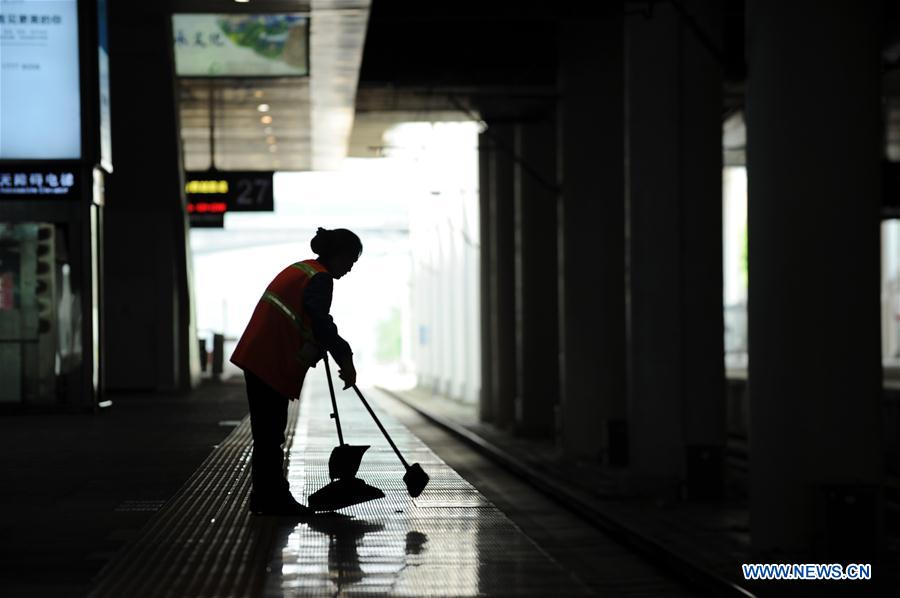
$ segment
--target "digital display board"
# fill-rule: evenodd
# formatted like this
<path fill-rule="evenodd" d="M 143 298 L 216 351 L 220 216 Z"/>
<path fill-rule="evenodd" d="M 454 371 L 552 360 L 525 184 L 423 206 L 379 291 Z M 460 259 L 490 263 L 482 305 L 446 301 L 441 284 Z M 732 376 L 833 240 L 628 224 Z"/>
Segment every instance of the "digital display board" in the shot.
<path fill-rule="evenodd" d="M 220 214 L 237 211 L 274 211 L 273 180 L 273 171 L 204 171 L 186 173 L 185 193 L 187 198 L 187 209 L 190 214 Z"/>
<path fill-rule="evenodd" d="M 176 14 L 172 16 L 176 75 L 181 76 L 279 76 L 304 76 L 309 75 L 308 16 L 298 13 L 282 14 Z"/>
<path fill-rule="evenodd" d="M 53 159 L 80 159 L 82 150 L 81 142 L 78 25 L 77 0 L 0 0 L 0 160 Z"/>

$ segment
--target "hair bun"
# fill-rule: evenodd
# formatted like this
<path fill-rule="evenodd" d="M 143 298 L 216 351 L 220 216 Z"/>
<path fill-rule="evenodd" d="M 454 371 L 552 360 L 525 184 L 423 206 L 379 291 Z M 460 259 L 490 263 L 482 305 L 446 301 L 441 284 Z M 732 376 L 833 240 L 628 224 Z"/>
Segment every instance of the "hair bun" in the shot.
<path fill-rule="evenodd" d="M 328 258 L 342 252 L 350 253 L 354 254 L 358 257 L 362 252 L 362 243 L 356 234 L 346 229 L 336 229 L 330 230 L 323 227 L 318 227 L 315 236 L 310 242 L 311 249 L 319 256 L 323 258 Z"/>

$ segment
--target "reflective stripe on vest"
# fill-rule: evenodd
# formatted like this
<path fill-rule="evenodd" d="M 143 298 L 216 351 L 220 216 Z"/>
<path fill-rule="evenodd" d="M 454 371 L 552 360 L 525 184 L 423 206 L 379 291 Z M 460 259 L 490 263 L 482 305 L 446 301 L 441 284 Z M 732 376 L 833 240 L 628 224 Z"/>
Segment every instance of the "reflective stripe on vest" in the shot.
<path fill-rule="evenodd" d="M 310 265 L 302 262 L 297 262 L 291 266 L 298 269 L 304 272 L 310 279 L 316 274 L 320 272 Z"/>
<path fill-rule="evenodd" d="M 306 340 L 310 341 L 314 341 L 313 335 L 311 329 L 306 326 L 298 315 L 274 293 L 270 291 L 265 291 L 261 299 L 273 305 L 281 311 L 301 333 L 302 337 Z"/>

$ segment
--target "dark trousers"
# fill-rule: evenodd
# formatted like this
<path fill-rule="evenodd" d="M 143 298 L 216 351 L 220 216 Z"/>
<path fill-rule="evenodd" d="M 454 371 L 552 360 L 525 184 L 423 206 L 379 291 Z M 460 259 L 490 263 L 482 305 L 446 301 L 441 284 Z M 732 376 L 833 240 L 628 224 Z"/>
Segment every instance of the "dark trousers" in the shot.
<path fill-rule="evenodd" d="M 288 490 L 289 485 L 283 474 L 283 449 L 287 419 L 288 399 L 277 392 L 248 370 L 244 372 L 249 405 L 253 445 L 251 466 L 253 494 L 257 496 L 273 497 Z"/>

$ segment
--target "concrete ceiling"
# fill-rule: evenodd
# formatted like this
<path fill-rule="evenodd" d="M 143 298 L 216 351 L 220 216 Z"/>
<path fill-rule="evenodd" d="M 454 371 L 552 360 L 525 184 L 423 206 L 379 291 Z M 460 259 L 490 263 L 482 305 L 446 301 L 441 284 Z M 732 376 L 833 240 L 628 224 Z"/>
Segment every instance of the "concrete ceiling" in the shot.
<path fill-rule="evenodd" d="M 215 152 L 214 166 L 222 170 L 307 170 L 311 169 L 310 92 L 309 80 L 303 79 L 194 79 L 184 78 L 179 80 L 178 89 L 185 170 L 191 171 L 204 170 L 212 167 L 210 133 L 212 129 Z M 260 106 L 268 109 L 265 113 L 259 110 Z"/>
<path fill-rule="evenodd" d="M 204 170 L 212 165 L 223 170 L 326 170 L 335 169 L 346 155 L 353 123 L 356 93 L 371 0 L 255 0 L 244 3 L 231 0 L 174 0 L 171 11 L 178 13 L 240 13 L 297 12 L 310 14 L 310 76 L 303 78 L 266 78 L 178 79 L 178 91 L 185 169 Z M 212 122 L 215 157 L 211 160 L 210 126 Z"/>
<path fill-rule="evenodd" d="M 366 110 L 420 110 L 422 105 L 431 102 L 435 110 L 454 109 L 461 103 L 490 121 L 525 120 L 545 117 L 553 111 L 557 86 L 557 55 L 559 23 L 572 20 L 587 21 L 621 18 L 622 13 L 639 14 L 660 1 L 621 0 L 617 2 L 563 2 L 549 3 L 536 0 L 459 0 L 451 3 L 423 2 L 419 0 L 374 0 L 360 79 L 360 95 L 366 107 L 357 104 L 358 114 Z M 725 79 L 725 116 L 742 107 L 744 70 L 744 0 L 723 0 L 722 66 Z"/>
<path fill-rule="evenodd" d="M 310 85 L 312 148 L 311 167 L 316 170 L 329 170 L 337 168 L 346 154 L 353 125 L 356 94 L 368 21 L 370 0 L 312 0 L 310 53 L 311 67 Z"/>

